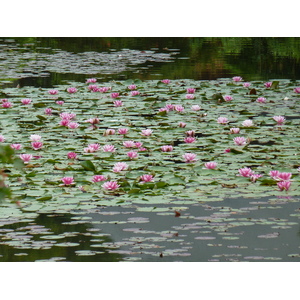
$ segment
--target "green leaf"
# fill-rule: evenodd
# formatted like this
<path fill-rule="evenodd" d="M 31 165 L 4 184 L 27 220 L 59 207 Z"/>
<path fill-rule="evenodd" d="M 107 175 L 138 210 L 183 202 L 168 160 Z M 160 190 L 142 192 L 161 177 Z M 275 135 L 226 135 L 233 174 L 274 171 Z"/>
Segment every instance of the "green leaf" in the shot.
<path fill-rule="evenodd" d="M 84 161 L 80 162 L 81 166 L 86 170 L 88 171 L 92 171 L 96 172 L 96 168 L 94 164 L 89 160 Z"/>

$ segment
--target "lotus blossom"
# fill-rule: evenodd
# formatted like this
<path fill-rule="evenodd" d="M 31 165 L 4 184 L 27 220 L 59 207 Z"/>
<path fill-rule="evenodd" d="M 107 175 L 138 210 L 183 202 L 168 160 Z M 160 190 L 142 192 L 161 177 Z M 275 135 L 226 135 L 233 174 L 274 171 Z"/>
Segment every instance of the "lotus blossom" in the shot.
<path fill-rule="evenodd" d="M 184 137 L 184 142 L 187 143 L 194 143 L 196 140 L 196 138 L 190 136 L 185 138 Z"/>
<path fill-rule="evenodd" d="M 141 133 L 141 135 L 146 136 L 151 136 L 153 132 L 151 129 L 145 129 L 147 130 L 142 130 Z"/>
<path fill-rule="evenodd" d="M 138 157 L 138 153 L 134 151 L 129 151 L 131 152 L 127 152 L 127 156 L 131 159 L 137 158 Z"/>
<path fill-rule="evenodd" d="M 101 150 L 100 149 L 100 144 L 96 143 L 91 143 L 93 144 L 89 144 L 88 147 L 89 148 L 94 150 L 94 152 L 97 151 Z"/>
<path fill-rule="evenodd" d="M 116 151 L 115 147 L 112 145 L 104 145 L 102 148 L 103 151 L 106 152 L 112 152 L 112 153 Z"/>
<path fill-rule="evenodd" d="M 83 149 L 85 153 L 92 153 L 97 151 L 95 149 L 90 147 L 87 147 Z"/>
<path fill-rule="evenodd" d="M 300 94 L 300 87 L 296 87 L 294 90 L 294 92 L 298 94 L 299 92 Z"/>
<path fill-rule="evenodd" d="M 121 100 L 117 100 L 112 103 L 114 103 L 114 107 L 119 107 L 123 106 L 123 102 Z"/>
<path fill-rule="evenodd" d="M 113 135 L 115 134 L 115 129 L 108 129 L 104 132 L 104 136 Z"/>
<path fill-rule="evenodd" d="M 90 86 L 89 84 L 88 89 L 94 92 L 97 92 L 98 90 L 98 86 L 93 84 L 91 85 Z"/>
<path fill-rule="evenodd" d="M 236 76 L 231 79 L 235 82 L 239 82 L 242 81 L 242 77 L 238 76 Z"/>
<path fill-rule="evenodd" d="M 70 120 L 76 118 L 76 114 L 75 113 L 63 112 L 64 113 L 60 113 L 60 115 L 59 115 L 61 119 L 66 119 Z"/>
<path fill-rule="evenodd" d="M 226 124 L 230 121 L 225 117 L 219 117 L 217 120 L 218 123 L 221 124 Z"/>
<path fill-rule="evenodd" d="M 128 166 L 125 162 L 119 162 L 115 164 L 113 168 L 113 172 L 118 173 L 122 171 L 127 170 Z"/>
<path fill-rule="evenodd" d="M 179 127 L 183 128 L 186 127 L 187 124 L 183 122 L 179 122 Z"/>
<path fill-rule="evenodd" d="M 193 94 L 186 94 L 185 98 L 191 100 L 195 98 L 195 95 Z"/>
<path fill-rule="evenodd" d="M 132 84 L 128 86 L 128 89 L 133 90 L 137 89 L 136 88 L 136 85 Z"/>
<path fill-rule="evenodd" d="M 240 128 L 230 128 L 230 133 L 233 134 L 238 134 L 240 132 Z"/>
<path fill-rule="evenodd" d="M 283 125 L 283 124 L 286 120 L 284 116 L 274 116 L 273 118 L 277 123 L 277 125 Z"/>
<path fill-rule="evenodd" d="M 105 190 L 115 190 L 121 186 L 115 181 L 107 181 L 109 182 L 105 182 L 102 186 Z"/>
<path fill-rule="evenodd" d="M 118 92 L 113 92 L 115 93 L 111 93 L 110 96 L 112 98 L 118 98 L 120 96 Z"/>
<path fill-rule="evenodd" d="M 169 152 L 173 151 L 173 146 L 171 145 L 165 145 L 161 147 L 161 151 L 164 152 Z"/>
<path fill-rule="evenodd" d="M 264 97 L 260 97 L 256 99 L 256 102 L 261 103 L 266 103 L 266 98 Z"/>
<path fill-rule="evenodd" d="M 108 179 L 104 176 L 102 175 L 94 175 L 92 179 L 92 183 L 93 181 L 94 183 L 104 181 Z"/>
<path fill-rule="evenodd" d="M 161 108 L 157 111 L 161 112 L 165 112 L 163 111 L 168 112 L 170 111 L 165 107 Z"/>
<path fill-rule="evenodd" d="M 46 108 L 45 111 L 44 111 L 46 115 L 52 115 L 52 109 L 50 108 Z"/>
<path fill-rule="evenodd" d="M 97 82 L 97 79 L 95 78 L 90 78 L 86 80 L 86 83 L 93 83 Z"/>
<path fill-rule="evenodd" d="M 35 141 L 31 143 L 31 145 L 34 150 L 38 150 L 42 148 L 43 147 L 43 143 L 39 141 Z"/>
<path fill-rule="evenodd" d="M 199 105 L 192 105 L 191 109 L 194 111 L 198 111 L 202 109 L 201 108 Z"/>
<path fill-rule="evenodd" d="M 211 162 L 209 162 L 205 163 L 205 168 L 208 169 L 215 169 L 217 167 L 217 163 L 213 161 Z"/>
<path fill-rule="evenodd" d="M 280 172 L 277 170 L 271 170 L 269 173 L 270 177 L 271 177 L 276 180 L 277 179 Z"/>
<path fill-rule="evenodd" d="M 228 148 L 224 150 L 224 153 L 228 153 L 232 151 L 230 150 L 232 149 Z"/>
<path fill-rule="evenodd" d="M 186 153 L 183 155 L 182 156 L 187 164 L 188 163 L 189 163 L 197 161 L 196 157 L 197 155 L 193 153 Z"/>
<path fill-rule="evenodd" d="M 140 182 L 143 183 L 148 182 L 152 182 L 154 178 L 153 179 L 153 175 L 147 174 L 143 175 L 140 177 Z"/>
<path fill-rule="evenodd" d="M 281 181 L 289 181 L 291 179 L 292 175 L 291 173 L 285 172 L 279 172 L 278 176 L 277 174 L 277 179 Z"/>
<path fill-rule="evenodd" d="M 254 174 L 254 173 L 250 176 L 250 180 L 253 182 L 256 182 L 257 179 L 263 176 L 264 175 L 258 174 Z"/>
<path fill-rule="evenodd" d="M 65 104 L 64 103 L 64 101 L 56 101 L 56 104 L 61 105 Z"/>
<path fill-rule="evenodd" d="M 29 154 L 20 154 L 19 156 L 23 161 L 26 165 L 33 157 L 33 155 Z"/>
<path fill-rule="evenodd" d="M 172 81 L 168 79 L 164 79 L 160 81 L 163 83 L 168 84 Z"/>
<path fill-rule="evenodd" d="M 30 135 L 30 140 L 33 142 L 39 141 L 43 138 L 41 136 L 37 134 L 32 134 L 34 135 Z"/>
<path fill-rule="evenodd" d="M 10 147 L 15 150 L 19 150 L 22 149 L 22 145 L 20 144 L 11 144 Z"/>
<path fill-rule="evenodd" d="M 62 181 L 64 185 L 72 185 L 74 182 L 74 178 L 72 177 L 64 177 L 60 179 L 62 180 L 60 181 Z"/>
<path fill-rule="evenodd" d="M 74 129 L 75 129 L 79 127 L 79 123 L 75 122 L 69 122 L 67 126 L 69 127 L 67 128 Z"/>
<path fill-rule="evenodd" d="M 252 127 L 254 125 L 252 120 L 248 119 L 249 120 L 244 120 L 242 123 L 243 126 L 246 127 Z"/>
<path fill-rule="evenodd" d="M 184 112 L 184 107 L 181 105 L 175 105 L 174 109 L 178 112 Z"/>
<path fill-rule="evenodd" d="M 122 135 L 126 135 L 129 131 L 129 129 L 125 128 L 119 128 L 118 131 L 118 133 Z"/>
<path fill-rule="evenodd" d="M 282 191 L 288 191 L 291 185 L 291 182 L 289 181 L 281 181 L 277 183 L 277 185 L 281 192 Z"/>
<path fill-rule="evenodd" d="M 187 88 L 187 94 L 194 94 L 196 90 L 195 88 Z"/>
<path fill-rule="evenodd" d="M 111 87 L 102 87 L 98 89 L 98 91 L 104 93 L 109 91 L 110 89 L 111 91 Z"/>
<path fill-rule="evenodd" d="M 187 131 L 184 133 L 188 136 L 194 137 L 195 135 L 195 130 L 188 130 L 190 131 Z"/>
<path fill-rule="evenodd" d="M 69 87 L 68 89 L 67 87 L 67 92 L 70 93 L 76 93 L 77 92 L 77 88 L 73 87 Z"/>
<path fill-rule="evenodd" d="M 246 88 L 249 88 L 251 84 L 252 83 L 246 82 L 242 85 Z"/>
<path fill-rule="evenodd" d="M 30 99 L 22 99 L 21 102 L 23 105 L 27 105 L 31 103 L 33 101 Z"/>
<path fill-rule="evenodd" d="M 4 108 L 10 108 L 14 105 L 10 102 L 3 102 L 1 106 Z"/>
<path fill-rule="evenodd" d="M 77 154 L 74 152 L 69 152 L 67 155 L 68 159 L 76 159 L 77 158 Z"/>
<path fill-rule="evenodd" d="M 58 94 L 58 90 L 54 89 L 52 89 L 47 92 L 51 95 L 55 95 Z"/>
<path fill-rule="evenodd" d="M 243 145 L 247 144 L 247 142 L 246 138 L 242 137 L 236 137 L 232 140 L 234 141 L 235 145 L 239 146 L 243 146 Z"/>
<path fill-rule="evenodd" d="M 272 82 L 265 82 L 264 85 L 266 88 L 270 88 L 272 86 Z"/>
<path fill-rule="evenodd" d="M 126 148 L 132 148 L 136 147 L 135 142 L 133 141 L 124 141 L 123 144 Z"/>
<path fill-rule="evenodd" d="M 245 167 L 247 168 L 242 168 L 238 170 L 240 175 L 240 176 L 247 177 L 251 177 L 254 173 L 251 168 L 249 168 Z"/>
<path fill-rule="evenodd" d="M 4 142 L 5 141 L 5 137 L 2 135 L 0 135 L 0 142 Z"/>
<path fill-rule="evenodd" d="M 136 96 L 140 94 L 140 92 L 138 91 L 131 91 L 131 96 Z"/>
<path fill-rule="evenodd" d="M 227 102 L 228 102 L 234 99 L 233 98 L 233 97 L 229 95 L 226 95 L 222 98 Z"/>
<path fill-rule="evenodd" d="M 166 103 L 165 107 L 168 111 L 173 110 L 175 110 L 175 105 L 173 104 L 169 104 L 171 103 L 167 104 Z"/>
<path fill-rule="evenodd" d="M 91 118 L 85 121 L 86 122 L 92 124 L 93 125 L 101 123 L 100 122 L 99 118 Z"/>

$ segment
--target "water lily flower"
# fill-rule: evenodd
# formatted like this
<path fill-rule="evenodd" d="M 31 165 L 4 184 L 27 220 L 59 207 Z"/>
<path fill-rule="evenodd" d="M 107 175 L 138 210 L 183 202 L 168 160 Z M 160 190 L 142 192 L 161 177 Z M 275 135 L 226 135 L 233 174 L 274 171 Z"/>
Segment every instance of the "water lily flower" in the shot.
<path fill-rule="evenodd" d="M 38 150 L 42 148 L 43 147 L 43 143 L 39 141 L 35 141 L 31 143 L 31 145 L 34 150 Z"/>
<path fill-rule="evenodd" d="M 163 83 L 168 84 L 172 81 L 168 79 L 164 79 L 160 81 Z"/>
<path fill-rule="evenodd" d="M 291 185 L 291 182 L 289 181 L 281 181 L 277 183 L 277 185 L 281 192 L 282 191 L 288 191 Z"/>
<path fill-rule="evenodd" d="M 194 143 L 196 140 L 196 138 L 190 136 L 185 138 L 184 137 L 184 142 L 187 143 Z"/>
<path fill-rule="evenodd" d="M 171 145 L 165 145 L 161 147 L 161 151 L 164 152 L 172 152 L 173 150 L 173 146 Z"/>
<path fill-rule="evenodd" d="M 50 108 L 46 108 L 45 111 L 44 111 L 46 115 L 52 115 L 52 109 Z"/>
<path fill-rule="evenodd" d="M 113 135 L 115 134 L 115 129 L 108 129 L 104 132 L 104 136 Z"/>
<path fill-rule="evenodd" d="M 246 88 L 249 88 L 251 85 L 251 83 L 247 82 L 246 82 L 242 85 Z"/>
<path fill-rule="evenodd" d="M 187 94 L 194 94 L 196 90 L 195 88 L 187 88 Z"/>
<path fill-rule="evenodd" d="M 107 181 L 109 182 L 105 182 L 102 186 L 105 190 L 115 190 L 121 186 L 115 181 Z"/>
<path fill-rule="evenodd" d="M 131 90 L 135 90 L 136 89 L 136 85 L 132 84 L 128 86 L 128 89 Z"/>
<path fill-rule="evenodd" d="M 243 145 L 247 144 L 247 142 L 246 138 L 242 137 L 236 137 L 232 140 L 234 141 L 235 145 L 239 146 L 243 146 Z"/>
<path fill-rule="evenodd" d="M 77 158 L 77 154 L 74 152 L 69 152 L 67 155 L 68 159 L 76 159 Z"/>
<path fill-rule="evenodd" d="M 21 102 L 23 105 L 27 105 L 31 103 L 33 101 L 30 99 L 22 99 Z"/>
<path fill-rule="evenodd" d="M 51 95 L 55 95 L 58 94 L 58 90 L 54 89 L 52 89 L 47 92 Z"/>
<path fill-rule="evenodd" d="M 165 107 L 168 111 L 175 110 L 175 106 L 176 105 L 172 104 L 169 103 L 165 105 Z"/>
<path fill-rule="evenodd" d="M 124 141 L 123 144 L 126 148 L 131 148 L 135 147 L 135 142 L 133 141 Z"/>
<path fill-rule="evenodd" d="M 99 87 L 96 85 L 92 84 L 88 86 L 88 89 L 94 92 L 98 92 Z"/>
<path fill-rule="evenodd" d="M 284 116 L 274 116 L 273 118 L 277 123 L 277 125 L 283 125 L 283 124 L 286 120 Z"/>
<path fill-rule="evenodd" d="M 193 94 L 186 94 L 185 98 L 191 100 L 195 98 L 195 95 Z"/>
<path fill-rule="evenodd" d="M 95 78 L 90 78 L 86 80 L 86 83 L 93 83 L 97 82 L 97 79 Z"/>
<path fill-rule="evenodd" d="M 224 153 L 228 153 L 232 151 L 230 150 L 232 149 L 228 148 L 224 150 Z"/>
<path fill-rule="evenodd" d="M 143 175 L 140 177 L 140 182 L 143 183 L 148 182 L 152 182 L 154 178 L 153 179 L 153 175 L 147 174 Z"/>
<path fill-rule="evenodd" d="M 68 126 L 70 122 L 70 120 L 68 119 L 62 119 L 59 124 L 62 126 L 67 127 L 68 127 Z"/>
<path fill-rule="evenodd" d="M 252 182 L 256 182 L 258 178 L 262 177 L 264 175 L 258 174 L 254 174 L 254 172 L 251 176 L 250 174 L 250 179 Z"/>
<path fill-rule="evenodd" d="M 227 102 L 228 102 L 234 99 L 233 98 L 233 97 L 229 95 L 226 95 L 222 98 Z"/>
<path fill-rule="evenodd" d="M 1 106 L 4 108 L 10 108 L 14 105 L 10 102 L 3 102 Z"/>
<path fill-rule="evenodd" d="M 260 97 L 256 99 L 256 102 L 261 103 L 266 103 L 266 98 L 264 97 Z"/>
<path fill-rule="evenodd" d="M 187 164 L 188 163 L 189 163 L 197 161 L 196 156 L 197 158 L 197 155 L 193 153 L 186 153 L 183 155 L 182 156 Z"/>
<path fill-rule="evenodd" d="M 185 132 L 186 136 L 189 136 L 194 137 L 195 135 L 195 130 L 189 130 Z"/>
<path fill-rule="evenodd" d="M 276 180 L 277 179 L 280 172 L 277 170 L 271 170 L 269 173 L 270 177 L 271 177 Z"/>
<path fill-rule="evenodd" d="M 111 93 L 110 96 L 112 98 L 117 98 L 121 95 L 117 92 L 113 92 L 115 93 Z"/>
<path fill-rule="evenodd" d="M 183 128 L 186 127 L 187 124 L 183 122 L 179 122 L 179 127 Z"/>
<path fill-rule="evenodd" d="M 265 82 L 264 85 L 266 88 L 270 88 L 272 86 L 272 82 Z"/>
<path fill-rule="evenodd" d="M 224 117 L 219 117 L 217 120 L 218 123 L 221 124 L 227 124 L 229 122 L 228 118 Z"/>
<path fill-rule="evenodd" d="M 202 109 L 201 108 L 199 105 L 192 105 L 191 109 L 194 111 L 198 111 Z"/>
<path fill-rule="evenodd" d="M 32 134 L 34 135 L 30 135 L 30 140 L 33 142 L 40 141 L 42 137 L 41 136 L 37 134 Z"/>
<path fill-rule="evenodd" d="M 65 104 L 64 103 L 64 101 L 56 101 L 56 104 L 61 105 Z"/>
<path fill-rule="evenodd" d="M 91 143 L 93 144 L 89 144 L 88 147 L 89 148 L 94 150 L 94 152 L 97 151 L 101 150 L 100 149 L 100 144 L 96 143 Z"/>
<path fill-rule="evenodd" d="M 5 141 L 5 137 L 2 135 L 0 135 L 0 142 L 4 142 Z"/>
<path fill-rule="evenodd" d="M 213 161 L 205 163 L 205 168 L 208 169 L 215 169 L 217 167 L 217 163 Z"/>
<path fill-rule="evenodd" d="M 119 128 L 118 131 L 118 133 L 122 135 L 126 135 L 129 131 L 129 129 L 125 128 Z"/>
<path fill-rule="evenodd" d="M 64 185 L 72 185 L 74 182 L 74 178 L 72 177 L 64 177 L 60 179 L 62 180 L 60 181 L 62 181 Z"/>
<path fill-rule="evenodd" d="M 69 124 L 68 122 L 68 126 L 67 124 L 68 128 L 73 129 L 75 129 L 79 127 L 79 123 L 74 122 L 70 122 Z"/>
<path fill-rule="evenodd" d="M 292 175 L 291 173 L 287 172 L 279 172 L 278 176 L 277 174 L 277 179 L 281 181 L 289 181 L 291 179 Z"/>
<path fill-rule="evenodd" d="M 242 81 L 242 77 L 239 76 L 235 76 L 231 79 L 235 82 L 239 82 Z"/>
<path fill-rule="evenodd" d="M 115 147 L 113 146 L 115 145 L 104 145 L 102 148 L 103 151 L 106 152 L 112 152 L 112 153 L 116 151 Z"/>
<path fill-rule="evenodd" d="M 59 115 L 61 119 L 66 119 L 70 120 L 76 118 L 76 114 L 75 113 L 63 112 L 64 113 L 60 113 L 60 115 Z"/>
<path fill-rule="evenodd" d="M 298 94 L 299 92 L 300 94 L 300 87 L 296 87 L 294 90 L 294 92 Z"/>
<path fill-rule="evenodd" d="M 254 173 L 251 168 L 249 168 L 245 167 L 247 168 L 242 168 L 238 170 L 240 175 L 240 176 L 247 177 L 251 177 Z"/>
<path fill-rule="evenodd" d="M 131 151 L 127 153 L 127 156 L 131 159 L 137 158 L 138 157 L 138 153 L 134 151 Z"/>
<path fill-rule="evenodd" d="M 19 156 L 23 161 L 25 164 L 29 163 L 29 162 L 33 157 L 33 155 L 29 154 L 20 154 Z"/>
<path fill-rule="evenodd" d="M 230 128 L 230 133 L 233 134 L 238 134 L 240 132 L 240 128 Z"/>
<path fill-rule="evenodd" d="M 250 127 L 254 125 L 252 120 L 248 119 L 249 120 L 244 120 L 242 123 L 243 126 L 246 127 Z"/>
<path fill-rule="evenodd" d="M 140 92 L 138 91 L 131 91 L 131 96 L 136 96 L 140 94 Z"/>
<path fill-rule="evenodd" d="M 151 136 L 153 132 L 151 129 L 145 129 L 147 130 L 142 130 L 141 133 L 141 135 L 146 136 Z"/>
<path fill-rule="evenodd" d="M 113 168 L 113 172 L 118 173 L 122 171 L 127 170 L 127 169 L 129 166 L 124 162 L 119 162 L 115 163 L 115 164 Z"/>
<path fill-rule="evenodd" d="M 114 107 L 119 107 L 123 106 L 123 102 L 121 100 L 117 100 L 112 103 L 114 103 Z"/>
<path fill-rule="evenodd" d="M 104 93 L 109 91 L 110 89 L 111 91 L 111 87 L 102 87 L 98 89 L 99 92 Z"/>
<path fill-rule="evenodd" d="M 101 175 L 94 175 L 92 179 L 92 182 L 96 183 L 97 182 L 101 182 L 107 180 L 107 178 L 105 176 Z"/>
<path fill-rule="evenodd" d="M 181 105 L 175 105 L 174 109 L 178 112 L 184 112 L 184 107 Z"/>
<path fill-rule="evenodd" d="M 20 144 L 11 144 L 10 147 L 15 150 L 19 150 L 22 149 L 22 145 Z"/>
<path fill-rule="evenodd" d="M 76 93 L 77 92 L 77 88 L 73 87 L 69 87 L 68 89 L 67 87 L 67 92 L 70 93 Z"/>

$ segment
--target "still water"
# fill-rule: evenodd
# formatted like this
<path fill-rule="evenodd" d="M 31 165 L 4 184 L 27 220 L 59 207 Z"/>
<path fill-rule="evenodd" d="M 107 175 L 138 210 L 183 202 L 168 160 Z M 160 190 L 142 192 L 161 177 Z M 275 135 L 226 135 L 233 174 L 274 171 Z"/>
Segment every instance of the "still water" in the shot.
<path fill-rule="evenodd" d="M 51 214 L 41 214 L 37 218 L 14 224 L 3 223 L 0 229 L 0 261 L 300 261 L 299 209 L 299 198 L 287 198 L 279 199 L 226 199 L 222 202 L 200 203 L 196 205 L 189 205 L 183 212 L 178 205 L 179 214 L 172 208 L 158 205 L 155 209 L 148 210 L 146 205 L 135 206 L 103 207 L 86 211 L 74 211 L 69 215 Z M 294 80 L 300 79 L 300 38 L 156 38 L 0 38 L 0 86 L 30 86 L 51 88 L 74 80 L 84 82 L 86 78 L 95 77 L 101 82 L 112 80 L 137 79 L 145 80 L 176 79 L 214 80 L 220 78 L 230 78 L 237 75 L 248 81 L 288 78 Z"/>

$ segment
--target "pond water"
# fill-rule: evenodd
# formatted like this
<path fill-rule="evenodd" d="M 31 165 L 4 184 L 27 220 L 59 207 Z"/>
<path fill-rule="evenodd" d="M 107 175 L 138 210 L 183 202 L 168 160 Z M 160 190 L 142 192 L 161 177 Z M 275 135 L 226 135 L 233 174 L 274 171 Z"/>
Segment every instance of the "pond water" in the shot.
<path fill-rule="evenodd" d="M 300 215 L 299 166 L 300 137 L 295 129 L 299 127 L 299 98 L 292 90 L 300 84 L 300 38 L 1 38 L 0 43 L 0 71 L 1 99 L 33 98 L 34 105 L 28 109 L 16 105 L 9 111 L 1 110 L 1 133 L 10 141 L 23 143 L 27 151 L 33 152 L 27 144 L 29 134 L 40 134 L 44 137 L 46 146 L 41 155 L 36 155 L 36 161 L 25 168 L 13 170 L 9 165 L 2 166 L 9 178 L 14 199 L 2 201 L 0 219 L 0 261 L 148 261 L 189 261 L 193 262 L 224 261 L 300 261 L 300 240 L 299 219 Z M 126 160 L 131 169 L 122 177 L 108 172 L 113 163 L 126 156 L 119 135 L 102 135 L 107 128 L 117 128 L 123 125 L 131 129 L 128 139 L 141 139 L 140 129 L 153 128 L 154 138 L 143 136 L 143 146 L 153 148 L 153 152 L 140 153 L 137 161 Z M 227 133 L 231 127 L 240 126 L 241 120 L 254 119 L 255 127 L 242 127 L 242 134 L 252 139 L 245 148 L 233 149 L 227 157 L 223 152 L 233 139 Z M 117 154 L 104 153 L 99 156 L 82 152 L 80 159 L 74 162 L 66 161 L 66 153 L 98 141 L 102 144 L 117 145 Z M 86 78 L 97 78 L 97 84 L 111 86 L 113 91 L 120 93 L 126 107 L 122 110 L 113 109 L 109 95 L 87 92 Z M 102 174 L 118 180 L 124 193 L 107 194 L 91 186 L 89 179 L 94 174 Z M 169 116 L 156 112 L 171 101 L 188 106 L 200 103 L 203 111 Z M 273 168 L 292 173 L 292 188 L 288 191 L 277 191 L 275 181 L 267 178 L 268 171 Z M 193 166 L 184 163 L 180 157 L 186 152 L 197 151 L 204 163 L 216 158 L 221 165 L 220 170 L 204 170 L 199 161 Z M 63 131 L 56 123 L 61 112 L 74 111 L 81 124 L 80 130 Z M 246 178 L 235 177 L 238 169 L 247 166 L 265 175 L 253 184 Z M 76 187 L 60 187 L 58 178 L 76 173 Z M 131 79 L 142 93 L 139 103 L 125 90 Z M 185 131 L 194 129 L 196 137 L 200 142 L 194 146 L 183 141 Z M 253 85 L 252 92 L 232 82 L 232 77 L 237 75 Z M 137 180 L 146 170 L 155 176 L 155 183 L 139 184 Z M 82 126 L 87 118 L 101 117 L 101 123 L 93 129 Z M 215 121 L 216 116 L 230 114 L 231 124 L 220 127 Z M 284 128 L 274 126 L 273 115 L 283 115 L 287 118 Z M 185 90 L 190 87 L 197 88 L 196 99 L 185 99 Z M 237 103 L 218 102 L 221 94 L 232 94 Z M 160 153 L 160 146 L 171 142 L 175 150 L 171 153 Z M 81 96 L 64 92 L 66 88 L 76 84 Z M 59 89 L 58 98 L 46 96 L 48 89 Z M 53 108 L 54 116 L 44 116 L 43 110 L 47 107 Z M 190 122 L 186 129 L 176 127 L 179 121 Z M 270 90 L 264 87 L 265 81 L 277 82 Z M 269 102 L 256 104 L 258 96 L 265 96 Z M 160 81 L 167 78 L 173 82 L 166 88 Z M 55 105 L 55 100 L 64 100 L 68 106 Z M 79 184 L 83 186 L 83 191 L 78 191 Z"/>

